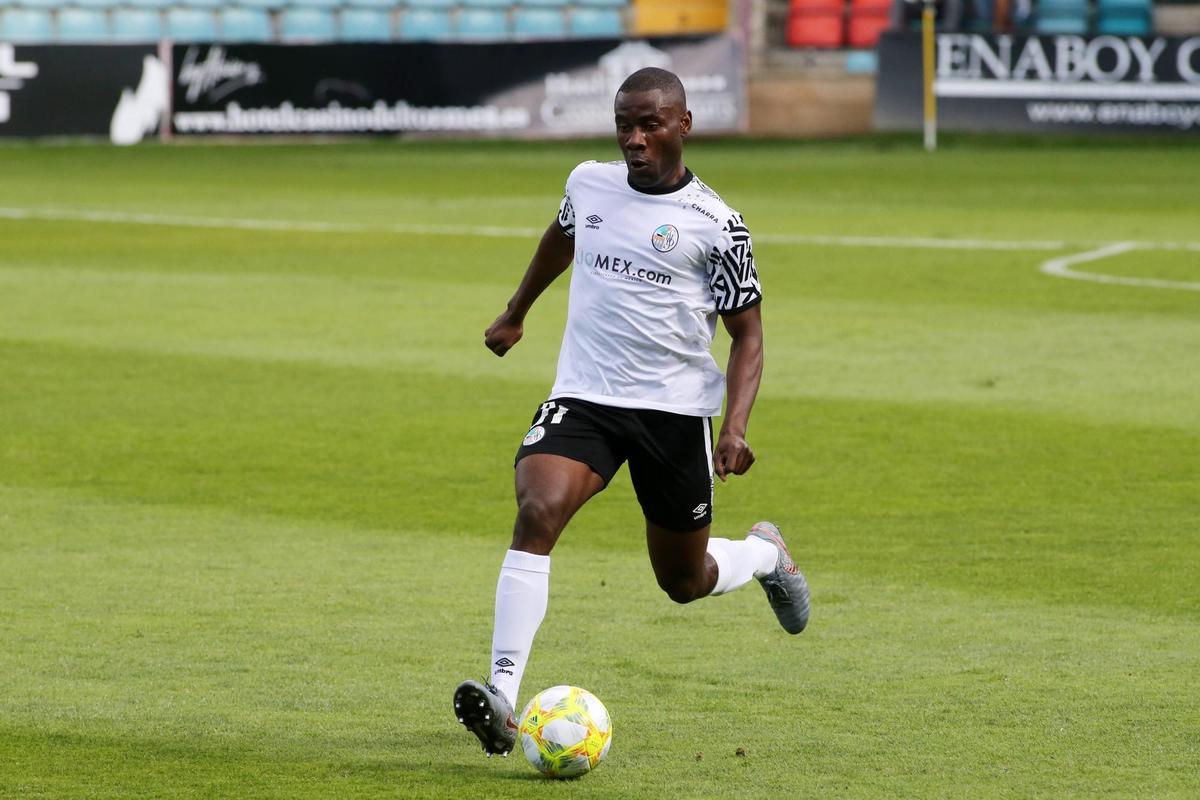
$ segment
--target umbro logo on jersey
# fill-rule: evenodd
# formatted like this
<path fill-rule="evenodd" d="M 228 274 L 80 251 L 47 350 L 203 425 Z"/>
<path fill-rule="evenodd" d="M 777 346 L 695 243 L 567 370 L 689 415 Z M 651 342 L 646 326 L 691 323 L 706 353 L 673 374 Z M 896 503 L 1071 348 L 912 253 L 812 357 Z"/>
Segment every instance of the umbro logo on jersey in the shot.
<path fill-rule="evenodd" d="M 674 248 L 678 242 L 679 238 L 679 231 L 674 225 L 664 224 L 655 229 L 651 237 L 651 242 L 653 247 L 660 252 L 668 252 Z"/>
<path fill-rule="evenodd" d="M 599 230 L 599 224 L 604 221 L 600 216 L 596 215 L 591 215 L 586 218 L 586 220 L 589 224 L 584 227 Z"/>

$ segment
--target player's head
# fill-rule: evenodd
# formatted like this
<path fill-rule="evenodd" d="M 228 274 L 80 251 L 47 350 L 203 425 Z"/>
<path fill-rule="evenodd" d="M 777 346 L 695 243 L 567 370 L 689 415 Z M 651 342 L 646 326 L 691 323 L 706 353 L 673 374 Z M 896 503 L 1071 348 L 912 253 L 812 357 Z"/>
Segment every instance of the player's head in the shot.
<path fill-rule="evenodd" d="M 650 67 L 636 71 L 627 78 L 617 92 L 614 105 L 617 141 L 626 162 L 630 181 L 634 186 L 650 189 L 672 185 L 684 177 L 683 140 L 691 131 L 692 116 L 687 107 L 684 87 L 676 75 L 666 70 Z"/>

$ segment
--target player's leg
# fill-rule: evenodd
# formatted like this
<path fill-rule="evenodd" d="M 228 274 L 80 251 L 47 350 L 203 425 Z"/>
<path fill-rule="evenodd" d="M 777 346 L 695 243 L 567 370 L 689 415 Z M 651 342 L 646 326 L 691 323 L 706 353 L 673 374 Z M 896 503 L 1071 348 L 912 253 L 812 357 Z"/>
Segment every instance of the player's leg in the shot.
<path fill-rule="evenodd" d="M 686 603 L 701 597 L 728 593 L 756 578 L 761 582 L 782 625 L 791 632 L 798 633 L 808 621 L 808 586 L 792 560 L 776 527 L 768 523 L 758 523 L 745 539 L 734 540 L 709 536 L 712 517 L 712 444 L 710 420 L 658 412 L 638 412 L 636 425 L 630 429 L 633 442 L 629 456 L 630 473 L 647 522 L 647 539 L 651 562 L 660 586 L 677 602 Z"/>
<path fill-rule="evenodd" d="M 551 550 L 571 517 L 591 497 L 602 490 L 622 462 L 607 445 L 599 419 L 580 404 L 549 401 L 542 405 L 517 455 L 515 484 L 518 508 L 511 545 L 502 563 L 496 589 L 493 643 L 488 679 L 484 682 L 466 681 L 455 691 L 455 711 L 461 722 L 478 737 L 486 753 L 507 753 L 515 742 L 516 721 L 512 710 L 517 707 L 519 688 L 534 639 L 546 612 Z"/>

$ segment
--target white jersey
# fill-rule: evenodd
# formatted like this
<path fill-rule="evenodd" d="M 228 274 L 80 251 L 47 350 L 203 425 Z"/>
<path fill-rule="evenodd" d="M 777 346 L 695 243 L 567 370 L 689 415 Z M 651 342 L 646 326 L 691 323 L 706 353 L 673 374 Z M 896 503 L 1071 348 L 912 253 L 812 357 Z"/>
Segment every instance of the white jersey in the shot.
<path fill-rule="evenodd" d="M 761 290 L 754 263 L 750 235 L 739 214 L 725 204 L 719 196 L 688 171 L 681 184 L 656 194 L 633 188 L 628 182 L 625 162 L 583 162 L 569 174 L 558 220 L 565 234 L 576 240 L 566 325 L 551 397 L 572 397 L 610 406 L 660 410 L 695 416 L 716 416 L 721 410 L 726 382 L 710 351 L 718 315 L 738 312 L 761 302 Z"/>

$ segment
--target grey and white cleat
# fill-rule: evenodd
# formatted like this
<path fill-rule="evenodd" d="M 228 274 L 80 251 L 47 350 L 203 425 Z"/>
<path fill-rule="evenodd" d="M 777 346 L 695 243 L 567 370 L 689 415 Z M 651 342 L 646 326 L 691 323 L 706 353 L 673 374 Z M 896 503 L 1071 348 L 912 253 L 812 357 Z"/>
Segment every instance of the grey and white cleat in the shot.
<path fill-rule="evenodd" d="M 498 753 L 506 756 L 514 747 L 518 728 L 511 706 L 501 693 L 491 683 L 468 680 L 459 685 L 454 694 L 454 710 L 456 718 L 478 738 L 487 756 Z"/>
<path fill-rule="evenodd" d="M 810 610 L 810 594 L 806 579 L 794 562 L 777 526 L 772 523 L 764 521 L 754 524 L 747 536 L 753 536 L 767 541 L 778 549 L 777 567 L 771 572 L 758 578 L 781 625 L 789 634 L 798 634 L 804 630 L 808 622 Z"/>

